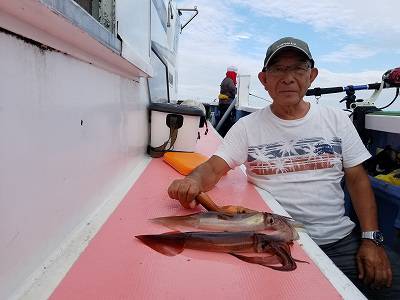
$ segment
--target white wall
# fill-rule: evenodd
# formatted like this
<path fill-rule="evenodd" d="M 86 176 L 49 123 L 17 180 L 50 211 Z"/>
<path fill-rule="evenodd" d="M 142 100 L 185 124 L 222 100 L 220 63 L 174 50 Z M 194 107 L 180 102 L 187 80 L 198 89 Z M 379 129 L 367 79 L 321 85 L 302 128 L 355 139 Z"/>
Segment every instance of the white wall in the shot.
<path fill-rule="evenodd" d="M 249 106 L 249 98 L 250 82 L 251 76 L 249 75 L 239 75 L 238 78 L 238 91 L 237 95 L 238 99 L 238 106 Z"/>
<path fill-rule="evenodd" d="M 59 52 L 42 50 L 11 35 L 0 32 L 0 261 L 0 299 L 5 299 L 53 252 L 66 236 L 116 188 L 119 183 L 144 155 L 147 142 L 147 84 L 145 79 L 129 80 Z"/>

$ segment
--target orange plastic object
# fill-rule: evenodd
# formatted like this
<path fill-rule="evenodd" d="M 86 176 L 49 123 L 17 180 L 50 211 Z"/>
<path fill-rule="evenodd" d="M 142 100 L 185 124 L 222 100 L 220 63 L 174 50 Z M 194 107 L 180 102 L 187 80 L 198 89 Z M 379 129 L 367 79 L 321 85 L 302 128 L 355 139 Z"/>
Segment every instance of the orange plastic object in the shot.
<path fill-rule="evenodd" d="M 183 152 L 166 152 L 163 157 L 164 161 L 170 165 L 176 170 L 183 175 L 187 175 L 191 173 L 197 166 L 204 162 L 208 160 L 208 157 L 202 154 L 194 152 L 193 153 Z"/>

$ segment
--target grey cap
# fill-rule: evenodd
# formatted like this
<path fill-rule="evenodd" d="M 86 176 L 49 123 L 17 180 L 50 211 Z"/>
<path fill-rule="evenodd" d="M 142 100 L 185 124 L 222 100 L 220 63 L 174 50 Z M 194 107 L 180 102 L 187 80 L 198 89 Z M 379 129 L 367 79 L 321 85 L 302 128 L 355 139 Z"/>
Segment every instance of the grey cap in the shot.
<path fill-rule="evenodd" d="M 263 70 L 264 72 L 266 68 L 270 62 L 273 57 L 281 50 L 291 48 L 299 51 L 303 53 L 311 62 L 311 67 L 314 67 L 314 61 L 313 59 L 307 43 L 301 40 L 291 37 L 284 37 L 275 42 L 271 45 L 269 47 L 267 50 L 266 55 L 264 62 Z"/>

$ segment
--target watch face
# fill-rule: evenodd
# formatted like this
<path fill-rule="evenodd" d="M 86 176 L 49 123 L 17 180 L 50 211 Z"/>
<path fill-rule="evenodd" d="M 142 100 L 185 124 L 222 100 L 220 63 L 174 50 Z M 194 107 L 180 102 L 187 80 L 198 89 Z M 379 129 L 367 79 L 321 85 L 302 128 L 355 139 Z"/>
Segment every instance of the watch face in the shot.
<path fill-rule="evenodd" d="M 383 234 L 380 232 L 374 232 L 374 240 L 375 240 L 380 243 L 382 243 L 384 239 L 383 238 Z"/>

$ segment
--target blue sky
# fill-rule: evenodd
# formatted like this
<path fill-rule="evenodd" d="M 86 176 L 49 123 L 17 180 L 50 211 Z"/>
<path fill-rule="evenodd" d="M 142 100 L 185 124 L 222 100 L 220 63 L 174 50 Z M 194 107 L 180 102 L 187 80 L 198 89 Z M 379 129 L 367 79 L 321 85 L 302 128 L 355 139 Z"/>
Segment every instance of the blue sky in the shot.
<path fill-rule="evenodd" d="M 265 98 L 270 98 L 257 81 L 257 75 L 261 67 L 267 47 L 274 41 L 284 36 L 293 36 L 307 41 L 320 72 L 319 76 L 312 87 L 324 87 L 366 84 L 380 81 L 382 75 L 386 70 L 400 66 L 400 23 L 398 19 L 400 8 L 400 1 L 391 0 L 371 1 L 354 0 L 350 1 L 338 0 L 334 1 L 288 0 L 284 2 L 280 0 L 257 1 L 239 0 L 177 0 L 177 6 L 186 8 L 197 6 L 200 13 L 184 30 L 180 38 L 179 59 L 179 99 L 192 99 L 204 102 L 213 101 L 218 93 L 219 85 L 224 76 L 227 66 L 234 65 L 238 67 L 240 74 L 251 75 L 250 92 Z M 376 105 L 381 107 L 393 98 L 395 89 L 384 90 Z M 330 105 L 339 106 L 338 102 L 344 94 L 325 95 L 321 100 Z M 361 98 L 367 98 L 372 93 L 367 91 L 356 94 Z M 265 105 L 261 100 L 253 99 L 255 105 L 260 106 Z M 400 111 L 400 98 L 392 108 Z"/>

